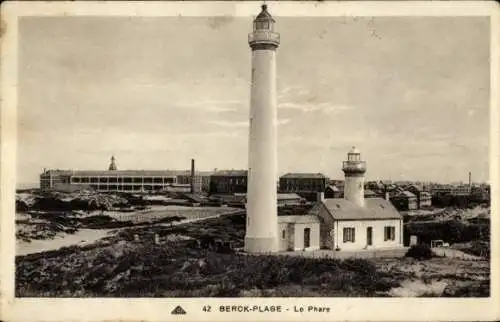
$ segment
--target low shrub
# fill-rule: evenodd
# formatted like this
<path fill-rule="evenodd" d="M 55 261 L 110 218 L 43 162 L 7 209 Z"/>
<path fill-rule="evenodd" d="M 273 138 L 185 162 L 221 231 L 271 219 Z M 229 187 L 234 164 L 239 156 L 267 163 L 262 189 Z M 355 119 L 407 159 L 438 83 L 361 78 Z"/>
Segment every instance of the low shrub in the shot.
<path fill-rule="evenodd" d="M 417 245 L 414 245 L 410 247 L 410 248 L 405 255 L 405 257 L 409 257 L 414 258 L 420 260 L 425 260 L 434 257 L 434 254 L 430 246 L 426 244 L 421 244 Z"/>

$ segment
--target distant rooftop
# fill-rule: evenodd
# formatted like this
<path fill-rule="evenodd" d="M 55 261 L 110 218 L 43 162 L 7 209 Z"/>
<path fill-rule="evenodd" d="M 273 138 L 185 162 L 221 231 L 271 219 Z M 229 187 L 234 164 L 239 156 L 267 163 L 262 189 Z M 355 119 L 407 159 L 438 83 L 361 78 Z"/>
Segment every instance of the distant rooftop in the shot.
<path fill-rule="evenodd" d="M 287 173 L 280 177 L 283 178 L 323 178 L 327 178 L 324 174 L 320 173 Z"/>
<path fill-rule="evenodd" d="M 278 223 L 297 223 L 301 224 L 302 223 L 320 223 L 320 222 L 319 218 L 315 215 L 281 215 L 283 216 L 278 216 Z"/>
<path fill-rule="evenodd" d="M 212 173 L 211 175 L 214 176 L 247 176 L 248 174 L 248 170 L 219 170 L 217 171 Z"/>
<path fill-rule="evenodd" d="M 55 170 L 46 170 L 45 174 L 60 175 L 83 176 L 160 176 L 165 177 L 183 175 L 190 173 L 190 170 L 61 170 L 57 169 Z M 208 175 L 213 172 L 208 172 L 196 171 L 195 174 L 198 175 Z"/>
<path fill-rule="evenodd" d="M 416 198 L 416 195 L 412 193 L 409 191 L 403 191 L 399 193 L 395 196 L 398 197 L 403 197 L 412 198 Z"/>

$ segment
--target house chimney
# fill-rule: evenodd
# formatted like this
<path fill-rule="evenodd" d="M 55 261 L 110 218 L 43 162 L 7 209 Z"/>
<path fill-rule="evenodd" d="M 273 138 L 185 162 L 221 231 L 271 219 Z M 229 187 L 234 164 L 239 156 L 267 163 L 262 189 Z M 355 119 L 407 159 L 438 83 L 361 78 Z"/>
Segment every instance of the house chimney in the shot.
<path fill-rule="evenodd" d="M 190 189 L 191 193 L 194 193 L 195 191 L 194 183 L 195 181 L 195 160 L 193 159 L 191 159 L 191 172 L 190 185 Z"/>
<path fill-rule="evenodd" d="M 324 192 L 317 192 L 317 202 L 324 202 L 325 198 L 324 196 Z"/>

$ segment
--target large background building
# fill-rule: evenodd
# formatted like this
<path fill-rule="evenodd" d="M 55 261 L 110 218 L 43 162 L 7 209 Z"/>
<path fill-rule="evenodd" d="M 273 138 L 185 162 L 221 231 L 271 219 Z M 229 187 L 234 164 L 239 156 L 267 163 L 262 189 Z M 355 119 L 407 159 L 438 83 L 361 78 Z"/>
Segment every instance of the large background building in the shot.
<path fill-rule="evenodd" d="M 204 192 L 208 191 L 211 172 L 205 172 L 195 171 L 194 166 L 194 160 L 191 162 L 192 170 L 117 170 L 116 162 L 113 156 L 108 170 L 45 170 L 40 176 L 40 190 L 54 190 L 71 191 L 85 189 L 90 189 L 102 192 L 123 192 L 148 193 L 166 191 L 170 187 L 177 185 L 181 185 L 190 186 L 192 192 Z"/>
<path fill-rule="evenodd" d="M 248 170 L 221 170 L 215 172 L 210 175 L 210 183 L 209 194 L 224 194 L 243 193 L 247 193 L 248 175 Z"/>
<path fill-rule="evenodd" d="M 296 193 L 302 197 L 310 201 L 315 201 L 318 193 L 324 192 L 329 182 L 329 178 L 320 173 L 287 173 L 279 178 L 279 189 L 280 193 Z"/>

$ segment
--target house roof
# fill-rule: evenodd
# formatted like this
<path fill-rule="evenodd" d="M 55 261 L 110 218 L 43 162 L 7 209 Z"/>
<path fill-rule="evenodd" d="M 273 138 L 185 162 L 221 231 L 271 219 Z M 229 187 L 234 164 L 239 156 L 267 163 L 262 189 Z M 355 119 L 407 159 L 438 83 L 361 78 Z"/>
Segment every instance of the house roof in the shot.
<path fill-rule="evenodd" d="M 327 190 L 325 189 L 330 189 L 335 192 L 337 192 L 340 190 L 334 185 L 329 185 L 324 189 Z"/>
<path fill-rule="evenodd" d="M 306 223 L 320 223 L 318 216 L 314 215 L 287 215 L 285 216 L 278 216 L 278 223 L 299 223 L 297 224 Z"/>
<path fill-rule="evenodd" d="M 280 177 L 283 178 L 298 178 L 296 179 L 303 178 L 320 178 L 324 179 L 327 178 L 326 176 L 321 173 L 287 173 Z"/>
<path fill-rule="evenodd" d="M 412 193 L 409 191 L 403 191 L 399 193 L 395 196 L 398 197 L 415 198 L 416 198 L 416 195 Z"/>
<path fill-rule="evenodd" d="M 402 219 L 402 216 L 389 201 L 381 198 L 373 198 L 365 199 L 365 207 L 360 207 L 348 200 L 340 198 L 334 198 L 332 199 L 326 199 L 323 201 L 323 205 L 334 220 L 363 220 L 386 219 Z"/>
<path fill-rule="evenodd" d="M 406 187 L 407 191 L 409 189 L 415 190 L 413 191 L 421 192 L 423 191 L 423 187 L 418 185 L 413 184 Z"/>

